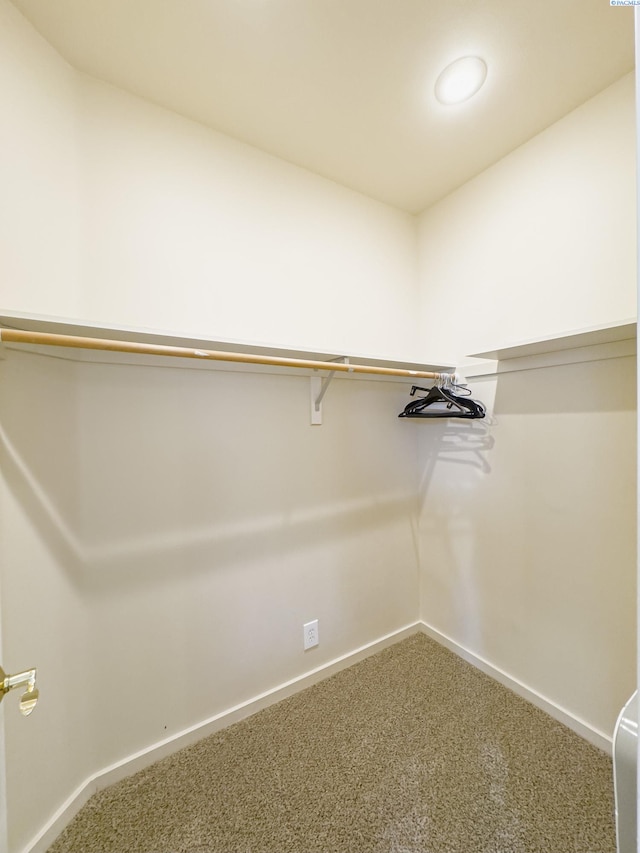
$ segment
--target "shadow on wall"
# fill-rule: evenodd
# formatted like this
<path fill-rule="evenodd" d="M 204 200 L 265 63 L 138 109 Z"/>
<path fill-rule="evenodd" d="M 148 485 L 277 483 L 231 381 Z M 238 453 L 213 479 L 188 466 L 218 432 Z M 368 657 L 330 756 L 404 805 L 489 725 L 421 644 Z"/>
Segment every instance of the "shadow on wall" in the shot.
<path fill-rule="evenodd" d="M 464 642 L 481 649 L 483 633 L 482 615 L 479 609 L 479 580 L 475 571 L 478 534 L 471 509 L 477 502 L 481 483 L 492 474 L 490 459 L 496 443 L 492 431 L 494 419 L 491 413 L 492 394 L 495 384 L 482 383 L 486 386 L 472 395 L 487 405 L 488 418 L 472 421 L 440 420 L 416 422 L 420 430 L 419 541 L 422 568 L 421 597 L 424 603 L 426 595 L 430 601 L 439 590 L 445 611 L 452 613 L 454 621 L 462 626 Z M 436 627 L 437 619 L 421 605 L 422 617 Z M 427 575 L 430 583 L 424 586 Z"/>
<path fill-rule="evenodd" d="M 420 479 L 419 484 L 420 510 L 428 492 L 431 481 L 438 463 L 446 465 L 462 466 L 473 469 L 482 474 L 488 474 L 492 471 L 488 459 L 488 454 L 494 446 L 495 440 L 491 433 L 492 419 L 469 422 L 442 419 L 430 421 L 424 420 L 414 422 L 421 431 L 419 436 L 420 458 Z"/>
<path fill-rule="evenodd" d="M 418 442 L 420 449 L 421 466 L 420 493 L 424 494 L 430 481 L 436 461 L 472 467 L 484 473 L 490 473 L 491 469 L 486 454 L 494 447 L 494 440 L 490 433 L 490 428 L 494 423 L 492 412 L 494 406 L 495 384 L 493 377 L 480 377 L 469 384 L 469 391 L 473 400 L 483 405 L 487 417 L 469 420 L 454 417 L 428 417 L 408 419 L 418 429 Z"/>
<path fill-rule="evenodd" d="M 429 480 L 429 472 L 437 460 L 453 464 L 469 466 L 479 469 L 482 473 L 490 473 L 491 469 L 486 454 L 493 448 L 495 440 L 490 433 L 491 423 L 474 424 L 449 422 L 445 423 L 440 422 L 431 426 L 429 435 L 425 447 L 424 458 L 427 464 L 423 466 L 421 488 Z"/>
<path fill-rule="evenodd" d="M 469 422 L 452 420 L 412 421 L 420 431 L 420 493 L 421 508 L 429 489 L 437 464 L 465 466 L 487 475 L 492 472 L 487 453 L 494 448 L 495 440 L 491 427 L 499 427 L 501 417 L 515 415 L 573 415 L 636 411 L 636 358 L 626 357 L 499 373 L 495 376 L 479 377 L 473 381 L 473 394 L 487 406 L 488 419 Z M 548 424 L 540 423 L 542 441 L 547 440 Z"/>
<path fill-rule="evenodd" d="M 589 708 L 590 693 L 612 687 L 612 696 L 625 681 L 629 655 L 612 653 L 616 647 L 630 649 L 635 595 L 635 482 L 636 476 L 635 357 L 612 359 L 507 372 L 479 384 L 475 396 L 488 403 L 490 380 L 496 388 L 491 424 L 486 425 L 490 466 L 482 466 L 472 450 L 464 455 L 445 451 L 450 424 L 429 430 L 429 439 L 421 437 L 420 539 L 422 563 L 422 601 L 425 621 L 511 672 L 527 672 L 525 680 L 545 695 L 562 697 L 565 708 Z M 604 716 L 596 724 L 604 729 L 609 725 Z"/>
<path fill-rule="evenodd" d="M 116 584 L 119 578 L 131 584 L 133 569 L 139 582 L 158 580 L 158 558 L 165 562 L 168 558 L 174 568 L 165 567 L 164 571 L 174 571 L 198 567 L 202 570 L 210 570 L 213 564 L 239 561 L 258 550 L 262 555 L 282 549 L 283 534 L 290 550 L 325 540 L 330 531 L 335 535 L 335 524 L 338 519 L 342 528 L 375 526 L 388 523 L 390 519 L 406 516 L 408 505 L 413 506 L 413 496 L 409 494 L 388 495 L 384 500 L 373 498 L 338 502 L 333 505 L 299 510 L 287 514 L 275 513 L 224 524 L 173 530 L 162 529 L 151 535 L 119 540 L 98 545 L 85 545 L 73 529 L 60 514 L 47 492 L 31 473 L 4 430 L 0 425 L 0 443 L 2 447 L 2 470 L 9 485 L 63 565 L 70 567 L 78 580 L 85 584 L 90 580 L 86 574 L 89 567 L 95 574 L 91 584 Z M 179 556 L 184 560 L 184 565 L 177 566 L 170 558 Z"/>
<path fill-rule="evenodd" d="M 636 410 L 636 356 L 627 356 L 619 358 L 559 365 L 498 374 L 495 404 L 495 416 L 518 414 L 574 414 Z"/>
<path fill-rule="evenodd" d="M 49 420 L 29 426 L 29 414 L 7 412 L 0 427 L 0 465 L 7 484 L 56 559 L 79 588 L 100 590 L 154 583 L 163 578 L 209 573 L 221 567 L 308 550 L 330 539 L 337 541 L 398 524 L 409 526 L 415 511 L 415 480 L 407 481 L 408 463 L 391 479 L 374 473 L 389 461 L 372 459 L 359 423 L 354 425 L 355 437 L 342 434 L 340 445 L 327 451 L 326 444 L 335 442 L 327 427 L 311 428 L 306 420 L 290 425 L 294 439 L 289 456 L 288 437 L 269 440 L 280 429 L 276 402 L 269 411 L 256 400 L 251 426 L 229 417 L 224 391 L 209 399 L 213 412 L 209 424 L 195 428 L 187 416 L 169 412 L 151 435 L 159 399 L 149 387 L 149 402 L 136 411 L 111 388 L 93 409 L 89 424 L 83 420 L 88 401 L 76 399 L 78 364 L 46 361 L 49 392 Z M 203 396 L 222 385 L 229 377 L 186 376 L 171 390 L 183 390 L 176 403 L 198 405 L 188 383 Z M 292 395 L 296 413 L 308 418 L 308 390 L 305 386 L 302 407 L 296 394 L 282 393 L 285 411 Z M 155 390 L 168 380 L 168 372 L 146 368 L 146 380 L 152 387 L 158 372 L 162 373 Z M 87 437 L 93 422 L 106 420 L 101 437 Z M 266 383 L 270 377 L 260 377 L 257 383 L 244 377 L 250 390 Z M 123 410 L 115 415 L 106 409 L 117 399 Z M 335 471 L 326 472 L 327 460 L 335 459 Z M 269 429 L 260 425 L 260 417 L 271 421 Z M 312 458 L 314 446 L 319 452 L 320 464 Z M 29 392 L 36 396 L 42 387 L 36 384 Z M 326 497 L 335 485 L 336 499 Z M 230 381 L 242 384 L 243 376 Z M 117 386 L 118 377 L 107 380 Z"/>

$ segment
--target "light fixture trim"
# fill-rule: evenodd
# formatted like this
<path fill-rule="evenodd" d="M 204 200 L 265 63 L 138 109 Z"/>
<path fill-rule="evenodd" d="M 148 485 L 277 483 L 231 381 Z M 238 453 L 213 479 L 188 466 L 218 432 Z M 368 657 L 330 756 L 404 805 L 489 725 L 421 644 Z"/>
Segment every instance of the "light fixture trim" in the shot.
<path fill-rule="evenodd" d="M 462 103 L 474 96 L 482 88 L 487 76 L 487 64 L 483 59 L 477 56 L 464 56 L 455 60 L 442 70 L 436 81 L 434 89 L 436 99 L 445 106 L 450 106 Z"/>

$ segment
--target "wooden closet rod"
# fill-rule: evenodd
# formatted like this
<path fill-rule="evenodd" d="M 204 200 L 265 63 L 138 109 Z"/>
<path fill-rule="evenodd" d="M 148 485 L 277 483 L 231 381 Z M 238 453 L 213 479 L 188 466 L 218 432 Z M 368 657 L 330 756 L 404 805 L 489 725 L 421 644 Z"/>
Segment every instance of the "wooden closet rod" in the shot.
<path fill-rule="evenodd" d="M 446 375 L 436 372 L 384 367 L 372 365 L 321 361 L 246 353 L 230 352 L 151 344 L 67 335 L 9 329 L 1 328 L 0 333 L 0 342 L 76 348 L 93 350 L 186 358 L 309 369 L 381 375 L 439 380 Z"/>

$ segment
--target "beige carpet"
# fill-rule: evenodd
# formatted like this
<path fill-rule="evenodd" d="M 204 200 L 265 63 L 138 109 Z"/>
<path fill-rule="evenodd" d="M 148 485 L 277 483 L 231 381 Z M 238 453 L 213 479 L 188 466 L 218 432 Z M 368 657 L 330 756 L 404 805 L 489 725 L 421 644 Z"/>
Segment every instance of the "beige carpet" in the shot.
<path fill-rule="evenodd" d="M 420 633 L 95 795 L 50 849 L 54 853 L 296 853 L 615 853 L 611 759 L 559 724 Z"/>

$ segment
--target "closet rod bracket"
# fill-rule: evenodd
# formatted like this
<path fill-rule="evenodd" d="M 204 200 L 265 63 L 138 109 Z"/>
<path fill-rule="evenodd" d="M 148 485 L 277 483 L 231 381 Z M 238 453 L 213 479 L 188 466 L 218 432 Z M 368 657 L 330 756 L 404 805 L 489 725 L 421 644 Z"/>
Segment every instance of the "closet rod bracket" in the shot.
<path fill-rule="evenodd" d="M 311 421 L 311 425 L 322 425 L 322 401 L 331 382 L 336 372 L 331 370 L 325 378 L 318 375 L 315 369 L 314 374 L 310 378 Z M 349 358 L 345 356 L 330 359 L 333 361 L 349 364 Z"/>

